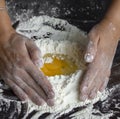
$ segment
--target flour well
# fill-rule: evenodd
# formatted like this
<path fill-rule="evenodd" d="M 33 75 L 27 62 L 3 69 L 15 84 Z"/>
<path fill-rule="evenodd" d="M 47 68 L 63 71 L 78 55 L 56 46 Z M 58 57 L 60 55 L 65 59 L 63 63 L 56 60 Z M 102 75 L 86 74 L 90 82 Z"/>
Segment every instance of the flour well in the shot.
<path fill-rule="evenodd" d="M 73 109 L 74 108 L 87 105 L 92 105 L 99 100 L 103 100 L 107 98 L 108 94 L 108 91 L 104 91 L 103 93 L 98 92 L 98 94 L 95 99 L 91 100 L 86 100 L 85 102 L 81 102 L 79 99 L 79 90 L 80 82 L 82 79 L 82 75 L 86 68 L 85 63 L 83 59 L 84 52 L 88 41 L 86 35 L 76 27 L 71 25 L 66 21 L 58 19 L 47 17 L 49 16 L 42 16 L 38 17 L 34 17 L 28 21 L 20 24 L 18 29 L 17 30 L 19 33 L 24 35 L 30 38 L 31 39 L 35 40 L 36 45 L 40 48 L 43 57 L 48 53 L 56 55 L 57 54 L 65 55 L 71 60 L 78 66 L 78 70 L 77 70 L 73 73 L 69 75 L 60 75 L 52 76 L 48 77 L 48 79 L 51 83 L 55 92 L 55 105 L 52 107 L 47 106 L 46 104 L 43 106 L 38 106 L 34 104 L 31 102 L 29 102 L 29 108 L 28 112 L 30 112 L 35 109 L 39 111 L 38 112 L 33 119 L 36 118 L 45 113 L 52 113 L 48 118 L 48 119 L 52 119 L 56 115 L 61 115 L 67 113 Z M 51 62 L 51 59 L 43 59 L 45 63 L 46 62 Z M 77 112 L 76 114 L 72 116 L 77 118 Z M 80 114 L 81 113 L 82 115 L 82 111 L 78 113 Z M 91 106 L 90 106 L 91 109 L 93 107 Z M 88 109 L 89 112 L 89 107 Z"/>

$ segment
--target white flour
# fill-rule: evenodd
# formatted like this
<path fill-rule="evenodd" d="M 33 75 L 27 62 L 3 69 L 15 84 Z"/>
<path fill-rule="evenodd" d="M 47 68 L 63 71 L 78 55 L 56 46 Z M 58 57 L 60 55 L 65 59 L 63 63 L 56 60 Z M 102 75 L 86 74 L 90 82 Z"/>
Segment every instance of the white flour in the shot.
<path fill-rule="evenodd" d="M 32 117 L 32 119 L 35 119 L 44 113 L 49 112 L 53 113 L 48 117 L 47 118 L 49 119 L 56 118 L 63 114 L 67 113 L 76 107 L 84 106 L 88 103 L 88 108 L 84 109 L 83 110 L 73 114 L 73 118 L 81 119 L 88 118 L 94 119 L 96 117 L 92 116 L 94 117 L 91 116 L 91 111 L 94 103 L 98 101 L 98 100 L 102 100 L 106 99 L 109 93 L 107 90 L 102 93 L 98 92 L 98 94 L 95 99 L 91 100 L 86 100 L 85 102 L 81 102 L 79 99 L 79 89 L 81 77 L 84 70 L 81 70 L 84 65 L 83 56 L 84 50 L 87 44 L 87 38 L 85 34 L 77 28 L 76 27 L 71 25 L 66 21 L 58 19 L 47 17 L 49 16 L 42 16 L 38 17 L 34 17 L 28 21 L 20 24 L 17 30 L 20 33 L 30 38 L 34 38 L 35 40 L 36 45 L 40 48 L 41 51 L 43 56 L 47 53 L 58 54 L 62 54 L 66 55 L 78 65 L 79 69 L 74 73 L 68 76 L 61 75 L 57 75 L 53 77 L 48 77 L 48 79 L 51 83 L 53 86 L 55 93 L 55 106 L 51 107 L 50 107 L 45 104 L 45 105 L 41 107 L 36 105 L 31 102 L 29 102 L 29 107 L 28 114 L 33 110 L 39 110 L 37 114 Z M 59 114 L 59 116 L 53 117 L 57 114 Z"/>

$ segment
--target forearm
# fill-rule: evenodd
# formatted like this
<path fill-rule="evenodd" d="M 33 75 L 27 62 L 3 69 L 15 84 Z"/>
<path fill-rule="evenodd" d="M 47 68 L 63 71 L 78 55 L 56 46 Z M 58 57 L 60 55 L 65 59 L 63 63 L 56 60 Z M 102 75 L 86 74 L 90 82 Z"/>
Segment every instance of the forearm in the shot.
<path fill-rule="evenodd" d="M 6 9 L 4 9 L 5 7 L 5 0 L 0 0 L 0 34 L 6 33 L 11 31 L 12 29 L 11 21 L 8 14 Z"/>

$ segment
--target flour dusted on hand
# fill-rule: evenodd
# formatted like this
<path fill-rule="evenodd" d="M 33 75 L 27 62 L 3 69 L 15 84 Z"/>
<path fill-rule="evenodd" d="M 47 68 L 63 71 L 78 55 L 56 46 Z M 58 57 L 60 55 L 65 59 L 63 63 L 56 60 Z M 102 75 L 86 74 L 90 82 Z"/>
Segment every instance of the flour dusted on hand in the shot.
<path fill-rule="evenodd" d="M 52 54 L 53 56 L 59 54 L 59 58 L 64 59 L 63 55 L 64 55 L 77 66 L 77 69 L 73 72 L 68 75 L 62 75 L 48 76 L 48 79 L 51 83 L 55 92 L 55 105 L 52 107 L 47 106 L 47 103 L 43 106 L 38 106 L 34 104 L 31 101 L 29 104 L 29 111 L 30 111 L 34 109 L 40 110 L 39 111 L 38 115 L 42 115 L 44 113 L 49 112 L 54 114 L 51 114 L 51 119 L 53 115 L 58 114 L 60 115 L 64 113 L 67 113 L 76 107 L 83 106 L 87 104 L 93 104 L 99 100 L 105 99 L 107 96 L 106 94 L 109 92 L 104 92 L 102 93 L 98 92 L 98 94 L 95 99 L 91 100 L 86 100 L 85 102 L 81 102 L 79 99 L 79 89 L 81 78 L 83 73 L 86 69 L 86 67 L 85 63 L 83 59 L 85 48 L 87 44 L 88 41 L 86 35 L 76 27 L 71 25 L 66 21 L 58 19 L 47 17 L 49 16 L 41 16 L 39 17 L 34 17 L 28 21 L 20 24 L 17 30 L 20 33 L 30 38 L 30 39 L 34 39 L 36 44 L 41 51 L 42 52 L 44 63 L 47 62 L 49 63 L 53 61 L 49 57 L 48 59 L 44 58 L 45 54 Z"/>

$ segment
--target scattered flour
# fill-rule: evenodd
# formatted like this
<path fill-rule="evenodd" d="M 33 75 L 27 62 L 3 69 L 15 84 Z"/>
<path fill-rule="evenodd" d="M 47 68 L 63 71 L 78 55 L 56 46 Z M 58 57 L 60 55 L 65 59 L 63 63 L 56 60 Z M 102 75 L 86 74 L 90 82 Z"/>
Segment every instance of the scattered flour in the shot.
<path fill-rule="evenodd" d="M 38 119 L 36 118 L 43 114 L 49 112 L 52 114 L 46 119 L 52 119 L 53 117 L 56 118 L 63 114 L 65 114 L 72 110 L 74 108 L 87 105 L 89 106 L 87 108 L 77 112 L 72 115 L 72 118 L 77 119 L 85 118 L 89 118 L 93 119 L 89 113 L 93 106 L 93 104 L 99 100 L 103 100 L 107 98 L 107 97 L 109 93 L 106 89 L 103 93 L 98 92 L 98 93 L 95 99 L 91 100 L 86 100 L 85 102 L 81 102 L 79 99 L 79 87 L 82 75 L 85 70 L 84 68 L 80 68 L 84 66 L 83 54 L 88 41 L 86 35 L 76 27 L 71 25 L 66 21 L 49 17 L 47 16 L 41 16 L 39 17 L 34 17 L 31 19 L 27 21 L 20 24 L 17 30 L 19 33 L 24 35 L 30 38 L 30 39 L 34 39 L 36 44 L 40 49 L 42 53 L 43 56 L 48 53 L 57 54 L 67 55 L 67 57 L 74 61 L 78 66 L 79 68 L 76 72 L 67 76 L 63 75 L 57 75 L 53 77 L 53 76 L 48 77 L 48 79 L 51 83 L 53 86 L 55 93 L 55 106 L 51 107 L 47 106 L 46 104 L 43 106 L 38 106 L 34 104 L 31 102 L 29 102 L 29 107 L 28 114 L 34 110 L 38 110 L 38 113 L 31 118 L 34 119 Z M 48 58 L 48 62 L 52 61 Z M 58 114 L 60 115 L 58 116 L 54 116 Z M 43 61 L 46 62 L 46 60 Z"/>

